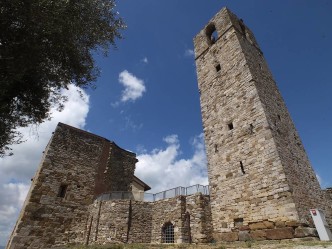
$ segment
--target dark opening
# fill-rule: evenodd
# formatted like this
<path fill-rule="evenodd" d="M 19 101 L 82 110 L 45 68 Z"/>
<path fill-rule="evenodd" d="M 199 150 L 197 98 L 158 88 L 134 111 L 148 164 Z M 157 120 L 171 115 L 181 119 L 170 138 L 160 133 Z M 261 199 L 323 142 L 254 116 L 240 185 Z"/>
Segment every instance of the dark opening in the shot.
<path fill-rule="evenodd" d="M 211 24 L 207 26 L 206 30 L 206 34 L 208 38 L 210 45 L 214 44 L 218 38 L 218 34 L 217 32 L 214 24 Z"/>
<path fill-rule="evenodd" d="M 281 120 L 281 116 L 279 115 L 277 115 L 279 120 Z"/>
<path fill-rule="evenodd" d="M 218 152 L 218 145 L 216 144 L 214 145 L 215 153 Z"/>
<path fill-rule="evenodd" d="M 59 189 L 58 196 L 59 197 L 64 198 L 65 197 L 68 185 L 64 184 L 62 184 Z"/>
<path fill-rule="evenodd" d="M 217 72 L 218 72 L 222 69 L 221 68 L 220 64 L 219 64 L 215 66 Z"/>
<path fill-rule="evenodd" d="M 243 174 L 245 174 L 244 167 L 242 161 L 240 161 L 240 167 Z"/>
<path fill-rule="evenodd" d="M 237 227 L 244 225 L 243 224 L 243 218 L 235 218 L 234 221 L 234 226 Z"/>
<path fill-rule="evenodd" d="M 229 130 L 235 129 L 234 128 L 233 123 L 231 121 L 228 125 Z"/>
<path fill-rule="evenodd" d="M 251 134 L 255 133 L 254 132 L 253 129 L 254 131 L 254 126 L 251 124 L 250 123 L 249 132 Z"/>
<path fill-rule="evenodd" d="M 174 225 L 170 222 L 166 222 L 168 223 L 165 223 L 162 229 L 162 243 L 174 243 Z"/>

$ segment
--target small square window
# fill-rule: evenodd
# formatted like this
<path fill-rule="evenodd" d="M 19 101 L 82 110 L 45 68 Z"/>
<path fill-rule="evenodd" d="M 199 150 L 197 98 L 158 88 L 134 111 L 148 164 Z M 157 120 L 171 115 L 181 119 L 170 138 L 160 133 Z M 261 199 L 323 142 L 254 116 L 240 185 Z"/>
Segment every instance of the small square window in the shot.
<path fill-rule="evenodd" d="M 217 72 L 219 72 L 221 69 L 221 65 L 219 64 L 215 66 Z"/>
<path fill-rule="evenodd" d="M 231 121 L 228 125 L 228 129 L 230 130 L 234 129 L 233 123 Z"/>
<path fill-rule="evenodd" d="M 238 218 L 234 219 L 234 226 L 237 227 L 243 226 L 243 218 Z"/>

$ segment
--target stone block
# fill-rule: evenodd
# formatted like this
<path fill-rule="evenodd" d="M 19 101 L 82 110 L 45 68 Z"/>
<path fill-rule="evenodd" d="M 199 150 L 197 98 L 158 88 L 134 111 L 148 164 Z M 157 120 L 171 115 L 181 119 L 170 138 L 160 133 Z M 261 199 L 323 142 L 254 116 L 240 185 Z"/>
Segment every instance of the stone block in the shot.
<path fill-rule="evenodd" d="M 255 231 L 251 231 L 250 234 L 252 239 L 255 240 L 266 240 L 266 234 L 265 230 L 257 230 Z"/>
<path fill-rule="evenodd" d="M 249 225 L 250 230 L 253 230 L 266 229 L 266 227 L 264 223 L 262 222 L 259 222 L 250 224 Z"/>
<path fill-rule="evenodd" d="M 290 227 L 285 227 L 287 228 L 280 228 L 264 230 L 266 231 L 266 239 L 275 240 L 286 239 L 290 239 L 294 238 L 294 229 Z"/>
<path fill-rule="evenodd" d="M 249 231 L 239 231 L 238 236 L 239 241 L 248 241 L 252 239 L 249 233 Z"/>
<path fill-rule="evenodd" d="M 276 221 L 275 223 L 275 227 L 278 228 L 284 228 L 286 226 L 284 221 Z"/>
<path fill-rule="evenodd" d="M 227 233 L 221 233 L 220 236 L 219 235 L 221 241 L 231 242 L 236 241 L 239 239 L 238 233 L 236 232 L 231 232 Z"/>
<path fill-rule="evenodd" d="M 315 228 L 305 227 L 299 227 L 295 229 L 295 235 L 293 235 L 297 238 L 308 237 L 314 237 L 318 236 L 317 231 Z"/>
<path fill-rule="evenodd" d="M 241 232 L 242 231 L 250 230 L 250 227 L 248 226 L 241 226 L 238 228 Z"/>
<path fill-rule="evenodd" d="M 268 221 L 263 221 L 263 223 L 267 229 L 271 229 L 274 228 L 274 222 Z"/>
<path fill-rule="evenodd" d="M 287 227 L 298 227 L 302 224 L 296 221 L 286 221 L 285 224 Z"/>

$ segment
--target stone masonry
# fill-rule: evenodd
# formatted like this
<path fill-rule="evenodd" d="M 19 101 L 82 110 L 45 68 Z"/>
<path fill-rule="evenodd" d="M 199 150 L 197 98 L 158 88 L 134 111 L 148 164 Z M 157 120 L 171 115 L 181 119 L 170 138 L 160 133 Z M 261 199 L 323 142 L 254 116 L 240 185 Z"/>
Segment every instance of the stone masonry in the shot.
<path fill-rule="evenodd" d="M 135 176 L 136 155 L 119 147 L 115 143 L 96 135 L 59 123 L 46 149 L 15 227 L 7 245 L 7 249 L 43 249 L 72 244 L 143 243 L 205 243 L 217 241 L 275 240 L 318 236 L 308 209 L 319 208 L 325 212 L 330 228 L 332 224 L 332 189 L 321 190 L 315 174 L 307 157 L 301 141 L 262 53 L 252 33 L 245 24 L 226 8 L 222 8 L 194 38 L 195 56 L 207 155 L 210 196 L 199 193 L 186 196 L 182 195 L 151 202 L 143 201 L 144 192 L 151 188 Z M 123 198 L 110 198 L 117 195 Z"/>
<path fill-rule="evenodd" d="M 85 231 L 85 240 L 90 244 L 123 243 L 163 243 L 162 232 L 162 228 L 167 222 L 171 222 L 174 226 L 174 243 L 206 243 L 212 240 L 211 234 L 212 230 L 211 223 L 211 213 L 209 209 L 209 197 L 199 193 L 194 195 L 182 196 L 160 200 L 155 202 L 149 202 L 126 200 L 95 201 L 90 207 L 90 212 L 89 221 Z"/>
<path fill-rule="evenodd" d="M 34 178 L 29 192 L 11 237 L 6 248 L 45 248 L 56 245 L 79 242 L 83 242 L 83 233 L 87 224 L 88 207 L 100 193 L 120 190 L 125 191 L 131 191 L 130 186 L 137 160 L 135 154 L 119 148 L 116 144 L 96 135 L 59 123 L 46 149 L 38 170 Z"/>
<path fill-rule="evenodd" d="M 225 7 L 212 18 L 194 39 L 196 63 L 208 164 L 213 231 L 214 238 L 222 240 L 238 240 L 240 236 L 248 236 L 250 230 L 264 230 L 264 232 L 255 232 L 254 238 L 276 239 L 293 238 L 297 227 L 308 226 L 314 226 L 309 212 L 309 208 L 320 208 L 330 215 L 326 200 L 307 157 L 301 141 L 262 53 L 252 33 L 245 24 Z"/>
<path fill-rule="evenodd" d="M 137 160 L 135 154 L 122 149 L 113 142 L 98 136 L 61 123 L 59 123 L 46 149 L 38 170 L 34 178 L 29 192 L 14 230 L 7 245 L 7 249 L 42 249 L 71 244 L 139 243 L 163 243 L 162 228 L 167 223 L 174 224 L 174 239 L 175 243 L 206 242 L 211 241 L 211 215 L 209 203 L 209 196 L 199 194 L 188 196 L 180 196 L 148 203 L 134 197 L 138 193 L 131 192 L 132 185 L 136 189 L 142 188 L 138 185 L 139 180 L 134 176 L 135 164 Z M 126 193 L 124 199 L 101 200 L 97 198 L 106 193 Z M 147 185 L 143 183 L 143 187 L 149 189 Z"/>

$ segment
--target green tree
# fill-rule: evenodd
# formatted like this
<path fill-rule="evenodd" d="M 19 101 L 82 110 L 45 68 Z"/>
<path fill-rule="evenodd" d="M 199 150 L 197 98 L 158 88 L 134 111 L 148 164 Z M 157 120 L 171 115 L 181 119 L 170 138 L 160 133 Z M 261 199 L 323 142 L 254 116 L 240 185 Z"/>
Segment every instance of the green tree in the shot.
<path fill-rule="evenodd" d="M 72 83 L 80 87 L 94 87 L 93 83 L 99 74 L 99 70 L 96 66 L 93 57 L 93 52 L 102 52 L 106 57 L 110 47 L 116 47 L 115 40 L 122 38 L 120 31 L 126 27 L 114 9 L 115 5 L 115 0 L 0 0 L 0 158 L 8 152 L 10 145 L 21 142 L 21 135 L 15 128 L 41 123 L 50 117 L 50 108 L 55 105 L 61 110 L 66 99 L 61 94 L 61 89 L 67 88 L 68 84 Z"/>

